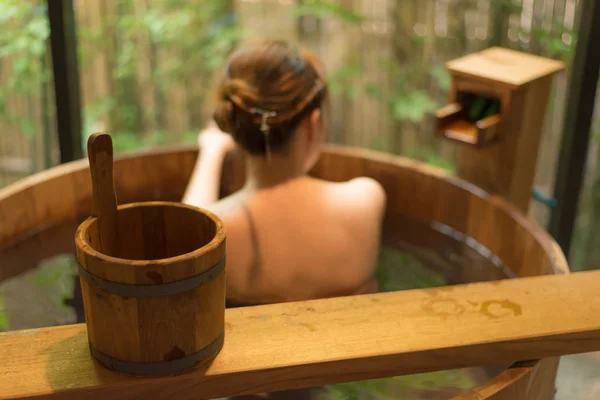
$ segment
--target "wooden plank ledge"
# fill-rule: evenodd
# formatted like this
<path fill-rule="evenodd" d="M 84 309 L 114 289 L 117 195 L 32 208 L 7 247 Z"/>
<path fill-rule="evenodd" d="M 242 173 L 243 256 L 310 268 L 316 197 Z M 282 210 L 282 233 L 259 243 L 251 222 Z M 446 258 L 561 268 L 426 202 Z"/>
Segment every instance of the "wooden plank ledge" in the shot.
<path fill-rule="evenodd" d="M 241 394 L 273 391 L 463 367 L 494 364 L 600 350 L 600 298 L 597 294 L 600 281 L 600 272 L 587 272 L 561 276 L 545 276 L 447 287 L 252 307 L 227 310 L 225 346 L 210 366 L 176 376 L 150 379 L 131 377 L 106 370 L 94 361 L 89 353 L 85 324 L 0 333 L 0 398 L 71 399 L 85 398 L 118 400 L 136 398 L 169 399 L 206 399 Z"/>

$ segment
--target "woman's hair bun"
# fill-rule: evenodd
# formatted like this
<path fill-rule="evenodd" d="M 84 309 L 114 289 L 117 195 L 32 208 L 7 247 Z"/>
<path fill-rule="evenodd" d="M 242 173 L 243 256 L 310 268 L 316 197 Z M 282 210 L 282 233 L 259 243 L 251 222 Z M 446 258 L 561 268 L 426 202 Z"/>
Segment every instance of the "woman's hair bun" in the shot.
<path fill-rule="evenodd" d="M 248 48 L 237 51 L 230 58 L 217 88 L 213 118 L 221 130 L 230 133 L 238 145 L 252 155 L 266 155 L 268 151 L 278 151 L 284 149 L 289 143 L 299 125 L 312 111 L 321 107 L 327 97 L 327 85 L 324 79 L 324 69 L 321 62 L 314 54 L 282 41 L 272 41 L 266 40 Z"/>
<path fill-rule="evenodd" d="M 232 134 L 233 108 L 233 104 L 228 100 L 222 99 L 218 99 L 215 105 L 213 113 L 213 118 L 220 130 L 227 133 Z"/>
<path fill-rule="evenodd" d="M 221 83 L 217 91 L 217 97 L 215 107 L 213 114 L 213 118 L 221 130 L 228 133 L 232 133 L 232 126 L 234 118 L 234 111 L 235 106 L 244 109 L 248 109 L 254 107 L 259 103 L 260 99 L 258 92 L 251 86 L 243 80 L 239 79 L 224 79 Z"/>

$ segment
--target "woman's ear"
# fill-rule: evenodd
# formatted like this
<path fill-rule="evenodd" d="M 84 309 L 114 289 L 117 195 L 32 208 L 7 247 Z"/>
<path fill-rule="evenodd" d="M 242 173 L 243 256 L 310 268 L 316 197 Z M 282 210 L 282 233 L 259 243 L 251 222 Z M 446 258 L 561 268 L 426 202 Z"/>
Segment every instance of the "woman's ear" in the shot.
<path fill-rule="evenodd" d="M 321 117 L 321 111 L 317 108 L 308 117 L 307 141 L 306 156 L 304 167 L 305 172 L 308 172 L 314 165 L 318 159 L 320 154 L 321 146 L 324 140 L 324 128 Z"/>
<path fill-rule="evenodd" d="M 321 124 L 321 110 L 317 108 L 312 111 L 310 117 L 312 123 L 315 124 Z"/>
<path fill-rule="evenodd" d="M 314 142 L 316 142 L 320 144 L 323 140 L 324 132 L 324 127 L 322 118 L 322 114 L 320 109 L 314 109 L 310 115 L 310 121 L 312 133 L 314 137 L 312 138 Z"/>

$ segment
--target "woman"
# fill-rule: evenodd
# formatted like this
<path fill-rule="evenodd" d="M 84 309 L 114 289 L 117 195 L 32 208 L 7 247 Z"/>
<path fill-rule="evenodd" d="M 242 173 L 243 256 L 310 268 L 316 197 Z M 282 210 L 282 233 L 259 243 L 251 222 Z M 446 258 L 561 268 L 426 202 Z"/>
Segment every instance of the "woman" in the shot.
<path fill-rule="evenodd" d="M 200 156 L 183 199 L 185 203 L 209 209 L 221 217 L 227 229 L 227 297 L 232 303 L 246 305 L 311 299 L 357 294 L 377 291 L 374 275 L 386 197 L 380 185 L 370 178 L 359 178 L 343 183 L 333 183 L 309 177 L 307 173 L 316 163 L 325 135 L 324 113 L 327 100 L 327 85 L 319 62 L 312 54 L 281 41 L 268 41 L 236 53 L 229 60 L 224 77 L 218 86 L 217 101 L 213 116 L 216 123 L 199 135 Z M 246 184 L 241 190 L 218 201 L 221 166 L 226 153 L 238 145 L 245 153 L 247 168 Z"/>

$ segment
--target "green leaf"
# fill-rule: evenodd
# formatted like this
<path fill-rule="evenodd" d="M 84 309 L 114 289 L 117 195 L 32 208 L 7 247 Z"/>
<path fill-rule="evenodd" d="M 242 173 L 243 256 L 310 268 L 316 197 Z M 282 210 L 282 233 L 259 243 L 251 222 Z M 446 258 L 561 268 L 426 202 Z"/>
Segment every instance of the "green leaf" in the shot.
<path fill-rule="evenodd" d="M 443 90 L 447 92 L 450 90 L 452 80 L 451 75 L 448 71 L 444 65 L 439 64 L 435 64 L 431 66 L 430 71 L 431 76 L 433 77 L 439 87 Z"/>
<path fill-rule="evenodd" d="M 386 151 L 386 146 L 384 140 L 381 138 L 377 138 L 373 140 L 372 140 L 370 144 L 368 146 L 369 149 L 379 151 Z"/>
<path fill-rule="evenodd" d="M 29 117 L 23 117 L 18 119 L 19 123 L 18 123 L 21 133 L 23 133 L 27 138 L 32 139 L 34 138 L 36 133 L 33 122 Z"/>
<path fill-rule="evenodd" d="M 7 312 L 5 311 L 4 300 L 2 296 L 0 296 L 0 330 L 4 330 L 5 331 L 9 329 L 9 317 Z"/>
<path fill-rule="evenodd" d="M 31 41 L 29 37 L 27 36 L 20 36 L 16 38 L 12 44 L 12 46 L 14 46 L 15 51 L 23 51 L 27 50 L 29 46 Z"/>
<path fill-rule="evenodd" d="M 308 0 L 296 5 L 293 11 L 294 16 L 298 17 L 305 16 L 314 16 L 320 18 L 333 17 L 349 23 L 356 24 L 361 23 L 369 19 L 363 15 L 332 1 L 322 0 Z"/>
<path fill-rule="evenodd" d="M 409 93 L 397 93 L 395 97 L 392 100 L 392 113 L 397 120 L 408 120 L 414 123 L 418 123 L 422 121 L 425 115 L 436 110 L 437 108 L 437 104 L 425 91 L 414 91 Z"/>
<path fill-rule="evenodd" d="M 330 76 L 329 75 L 330 80 L 338 80 L 349 79 L 362 74 L 363 73 L 363 69 L 360 63 L 351 63 L 353 64 L 343 66 L 331 71 Z"/>
<path fill-rule="evenodd" d="M 0 105 L 5 105 L 8 98 L 33 96 L 39 92 L 41 86 L 48 81 L 49 76 L 48 71 L 42 71 L 42 59 L 46 53 L 46 41 L 49 35 L 48 19 L 37 11 L 38 6 L 36 2 L 25 2 L 13 0 L 1 0 L 0 5 L 0 54 L 0 59 L 10 58 L 4 61 L 12 63 L 12 68 L 7 68 L 3 75 L 4 81 L 0 91 Z M 29 115 L 16 114 L 12 111 L 7 111 L 3 109 L 0 115 L 3 122 L 16 128 L 24 134 L 31 137 L 34 133 L 33 123 Z"/>
<path fill-rule="evenodd" d="M 547 39 L 549 35 L 549 32 L 542 28 L 538 27 L 533 27 L 529 33 L 534 40 L 539 41 L 543 41 Z"/>
<path fill-rule="evenodd" d="M 435 167 L 443 169 L 452 174 L 456 173 L 456 165 L 452 162 L 440 156 L 437 152 L 430 148 L 424 147 L 418 147 L 412 149 L 404 154 L 402 154 L 406 157 L 418 160 L 418 161 L 425 162 Z"/>
<path fill-rule="evenodd" d="M 492 4 L 498 6 L 502 6 L 505 11 L 506 12 L 516 14 L 521 14 L 523 10 L 523 5 L 521 4 L 516 3 L 512 0 L 492 0 Z"/>
<path fill-rule="evenodd" d="M 569 59 L 573 54 L 575 47 L 572 45 L 567 45 L 562 39 L 554 38 L 550 42 L 548 46 L 548 52 L 550 57 L 554 57 L 559 58 L 565 60 Z"/>
<path fill-rule="evenodd" d="M 26 31 L 32 35 L 35 39 L 41 41 L 45 41 L 49 36 L 50 31 L 49 28 L 49 21 L 45 18 L 37 18 L 39 19 L 34 19 L 30 21 L 27 25 Z"/>
<path fill-rule="evenodd" d="M 413 46 L 417 48 L 421 48 L 422 47 L 426 44 L 428 40 L 432 40 L 434 38 L 430 38 L 426 36 L 417 35 L 413 35 L 410 37 L 410 41 Z"/>
<path fill-rule="evenodd" d="M 358 97 L 360 92 L 358 86 L 355 84 L 351 84 L 347 89 L 347 94 L 349 99 L 354 100 L 356 100 Z"/>
<path fill-rule="evenodd" d="M 0 1 L 0 24 L 6 24 L 10 22 L 14 19 L 18 17 L 19 11 L 19 6 L 13 1 Z"/>
<path fill-rule="evenodd" d="M 365 86 L 365 94 L 370 97 L 380 100 L 384 97 L 382 88 L 379 85 L 375 84 L 368 84 L 366 85 Z"/>
<path fill-rule="evenodd" d="M 31 67 L 31 63 L 29 59 L 25 58 L 16 58 L 13 62 L 13 74 L 18 75 L 22 75 L 27 74 Z"/>
<path fill-rule="evenodd" d="M 65 300 L 71 298 L 74 290 L 74 279 L 77 275 L 77 262 L 76 257 L 72 254 L 69 253 L 65 254 L 61 254 L 45 260 L 36 268 L 28 279 L 37 286 L 43 289 L 46 294 L 50 297 L 52 303 L 62 308 L 70 309 L 69 306 L 64 305 Z"/>
<path fill-rule="evenodd" d="M 362 66 L 355 62 L 354 64 L 343 66 L 331 72 L 330 77 L 329 88 L 333 95 L 345 96 L 351 99 L 356 99 L 360 93 L 360 89 L 354 81 L 354 77 L 360 76 L 363 72 Z"/>
<path fill-rule="evenodd" d="M 136 103 L 136 95 L 131 92 L 136 86 L 137 68 L 140 62 L 151 62 L 151 83 L 156 89 L 155 96 L 160 112 L 169 97 L 168 92 L 174 83 L 186 83 L 193 78 L 210 76 L 212 72 L 223 67 L 225 60 L 240 39 L 241 31 L 231 10 L 229 1 L 217 0 L 194 2 L 187 0 L 170 0 L 147 2 L 145 13 L 134 12 L 133 0 L 118 0 L 118 13 L 103 21 L 101 26 L 92 28 L 81 26 L 79 31 L 80 43 L 85 45 L 81 52 L 86 59 L 101 49 L 110 54 L 112 45 L 116 42 L 117 50 L 111 66 L 111 79 L 116 82 L 115 89 L 111 94 L 113 105 L 109 114 L 112 133 L 124 133 L 119 146 L 129 149 L 151 144 L 144 138 L 152 136 L 152 132 L 140 133 L 140 105 Z M 95 116 L 86 110 L 84 136 L 97 120 L 106 114 L 96 112 Z M 196 96 L 199 100 L 194 102 L 194 107 L 202 107 L 210 96 Z M 105 40 L 116 29 L 117 41 Z M 157 114 L 156 122 L 165 123 L 164 114 Z"/>
<path fill-rule="evenodd" d="M 333 95 L 341 95 L 343 92 L 343 87 L 341 83 L 336 81 L 331 81 L 329 84 L 329 89 Z"/>

